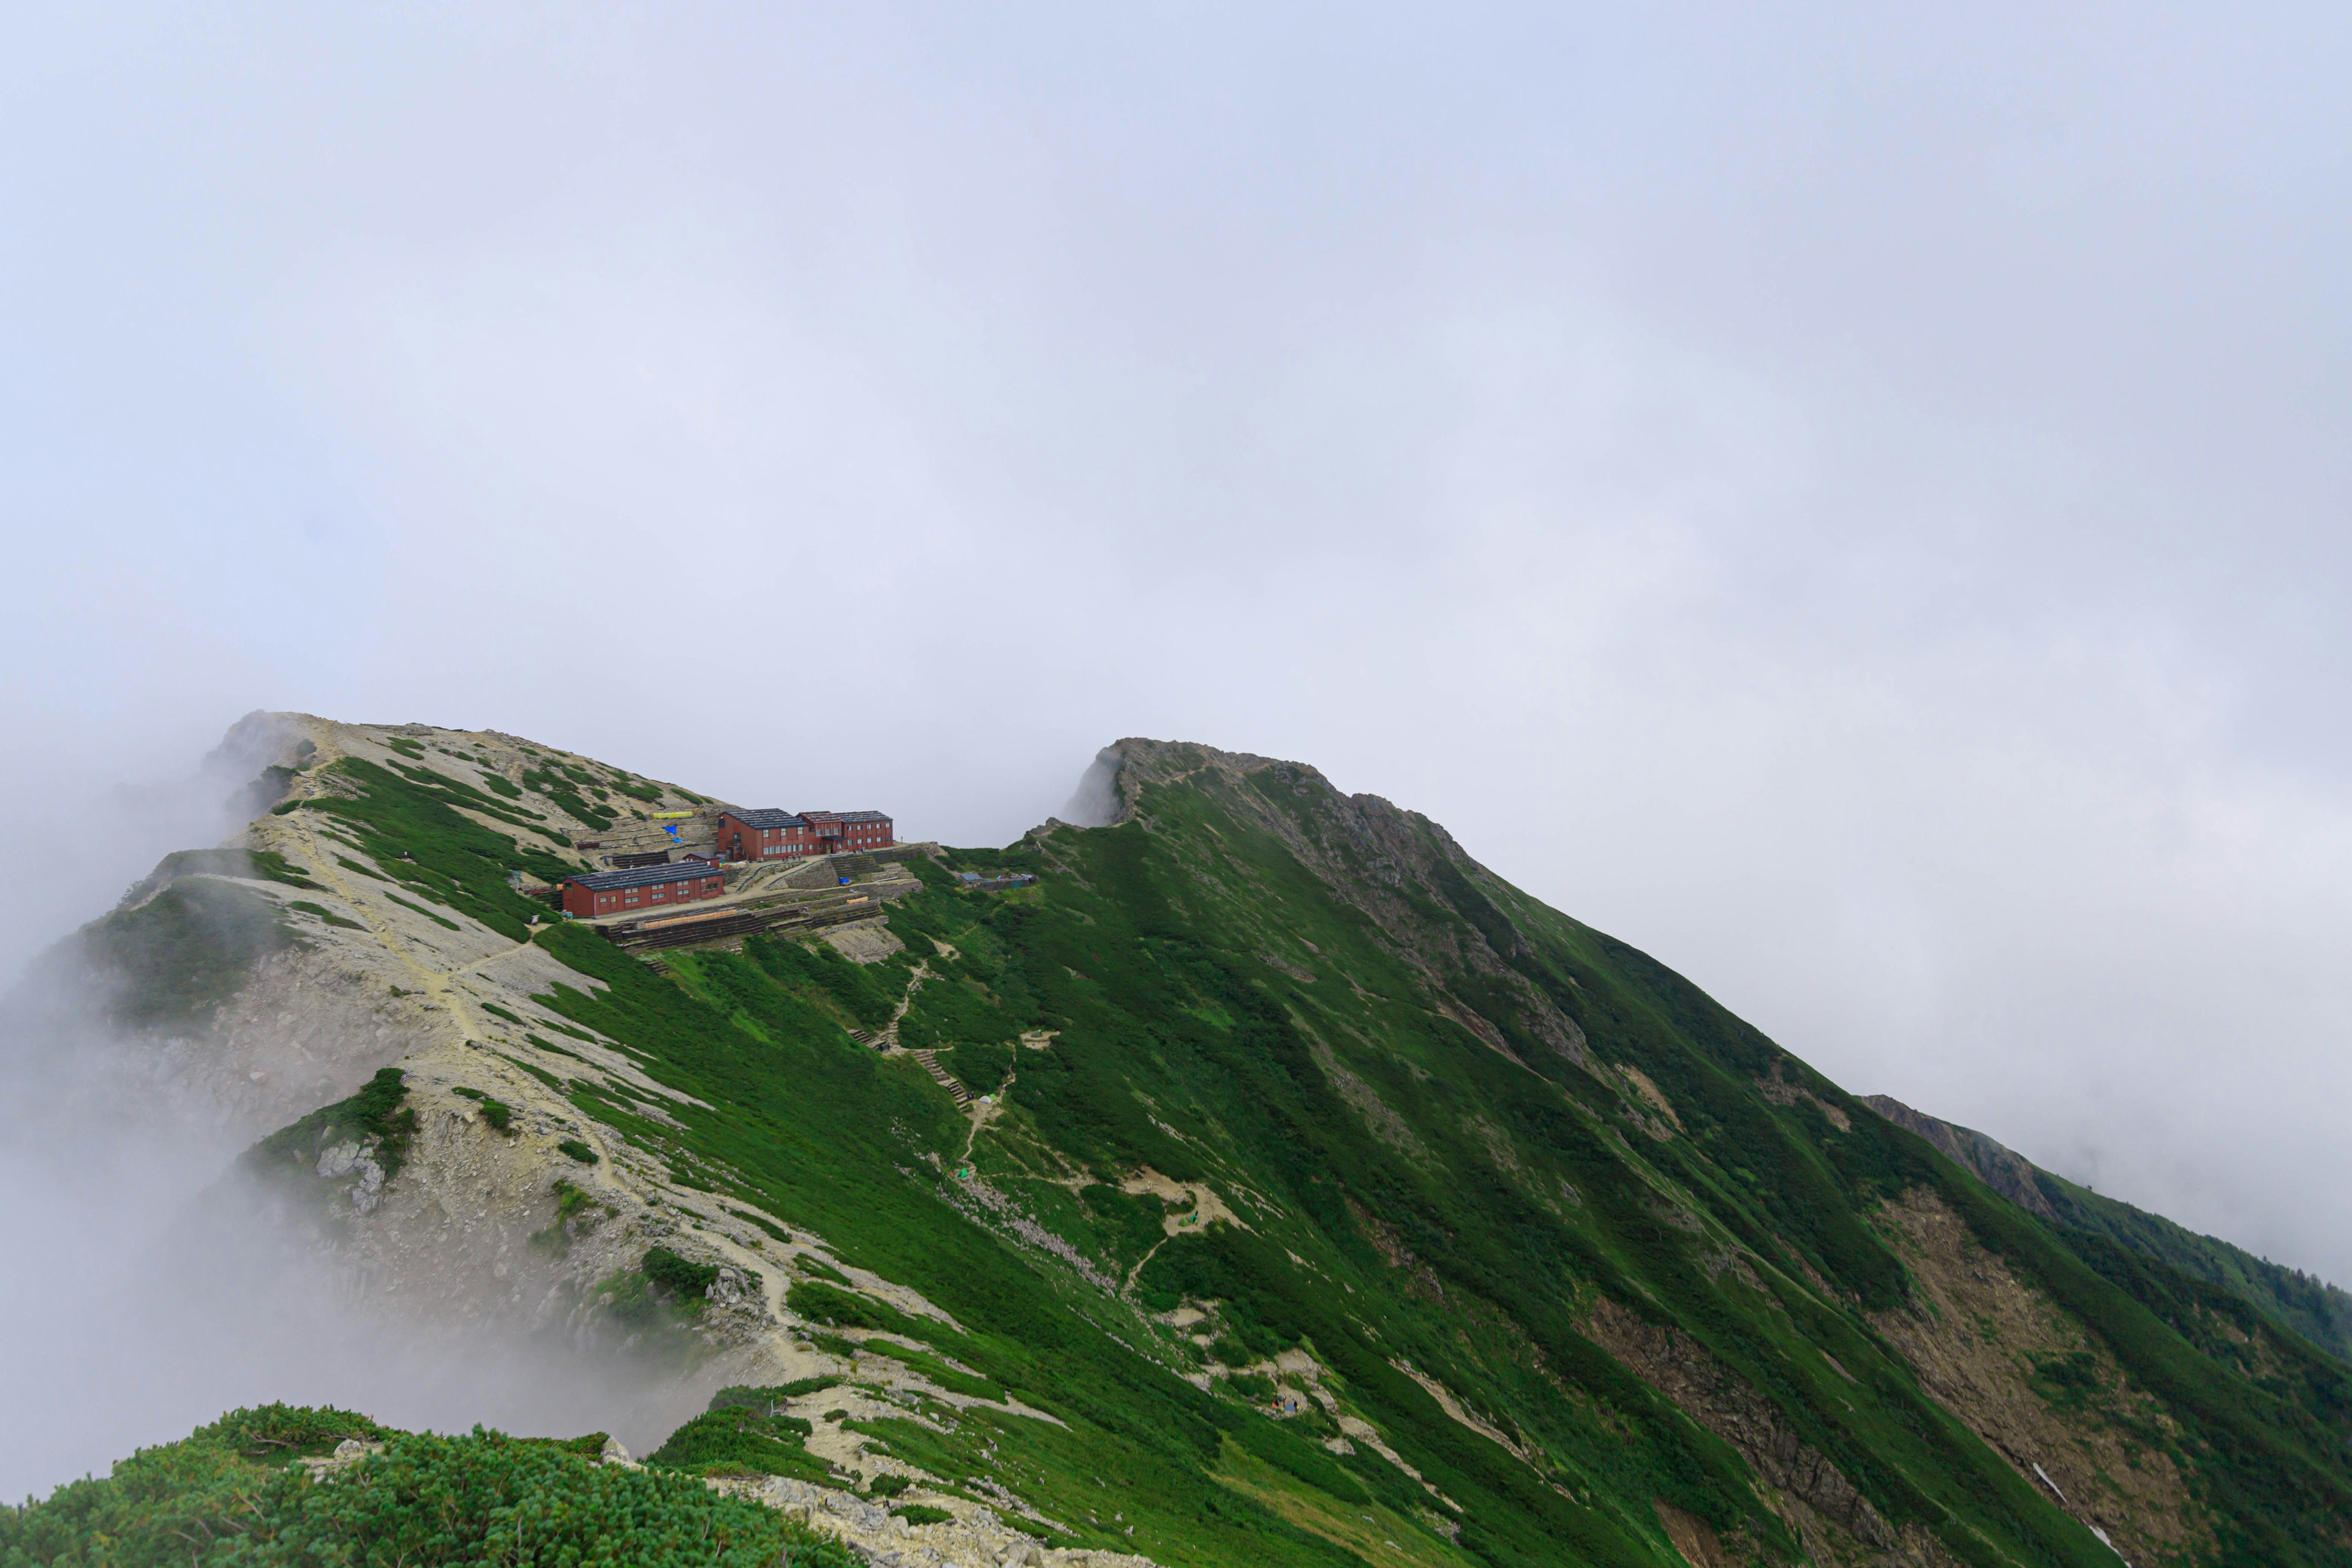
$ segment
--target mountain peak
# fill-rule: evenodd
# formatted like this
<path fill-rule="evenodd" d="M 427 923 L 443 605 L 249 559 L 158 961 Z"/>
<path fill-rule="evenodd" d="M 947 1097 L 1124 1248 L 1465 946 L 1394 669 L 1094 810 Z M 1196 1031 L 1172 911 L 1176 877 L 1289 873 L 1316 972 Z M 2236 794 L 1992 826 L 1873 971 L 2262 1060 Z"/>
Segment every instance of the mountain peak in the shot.
<path fill-rule="evenodd" d="M 2210 1560 L 2248 1530 L 2269 1563 L 2328 1563 L 2352 1503 L 2352 1373 L 2254 1296 L 2167 1257 L 2145 1228 L 2080 1229 L 2046 1181 L 1916 1117 L 1878 1115 L 1661 963 L 1512 888 L 1427 817 L 1294 763 L 1190 742 L 1125 738 L 1098 756 L 1070 817 L 1001 852 L 912 846 L 816 868 L 728 869 L 729 924 L 646 915 L 565 921 L 537 893 L 630 832 L 667 839 L 718 805 L 710 796 L 507 735 L 283 717 L 264 810 L 233 855 L 167 861 L 142 898 L 82 934 L 79 963 L 156 1004 L 115 1016 L 178 1076 L 123 1087 L 276 1126 L 241 1165 L 307 1240 L 322 1277 L 364 1277 L 379 1307 L 560 1337 L 593 1377 L 629 1365 L 664 1388 L 663 1416 L 615 1414 L 630 1447 L 885 1552 L 922 1545 L 942 1563 L 1136 1554 L 1171 1564 L 2063 1563 Z"/>

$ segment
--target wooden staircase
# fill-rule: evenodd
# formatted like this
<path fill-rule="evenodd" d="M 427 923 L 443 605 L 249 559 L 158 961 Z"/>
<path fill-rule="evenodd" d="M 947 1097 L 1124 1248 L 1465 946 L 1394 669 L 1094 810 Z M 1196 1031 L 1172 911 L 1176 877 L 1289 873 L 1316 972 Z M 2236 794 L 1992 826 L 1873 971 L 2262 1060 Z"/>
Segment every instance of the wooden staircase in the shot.
<path fill-rule="evenodd" d="M 950 1093 L 960 1109 L 968 1108 L 971 1097 L 963 1085 L 938 1064 L 936 1049 L 919 1049 L 910 1052 L 929 1075 Z"/>

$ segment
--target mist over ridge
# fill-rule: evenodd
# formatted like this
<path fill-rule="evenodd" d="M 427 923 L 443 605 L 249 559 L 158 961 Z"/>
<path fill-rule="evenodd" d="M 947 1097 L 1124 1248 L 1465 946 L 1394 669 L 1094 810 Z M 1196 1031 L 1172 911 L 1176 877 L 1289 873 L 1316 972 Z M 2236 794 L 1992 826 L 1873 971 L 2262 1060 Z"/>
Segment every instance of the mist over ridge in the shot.
<path fill-rule="evenodd" d="M 626 3 L 594 16 L 31 11 L 0 68 L 0 332 L 10 346 L 0 694 L 9 887 L 0 915 L 0 1205 L 39 1264 L 0 1284 L 0 1331 L 21 1330 L 11 1404 L 89 1407 L 0 1442 L 0 1485 L 43 1486 L 208 1420 L 239 1386 L 366 1400 L 385 1421 L 558 1428 L 640 1401 L 646 1435 L 710 1392 L 575 1376 L 595 1289 L 712 1216 L 645 1171 L 614 1183 L 607 1233 L 551 1261 L 555 1146 L 603 1126 L 467 985 L 551 1043 L 558 968 L 449 838 L 450 907 L 339 865 L 377 858 L 274 818 L 253 841 L 320 854 L 341 891 L 158 864 L 245 835 L 274 716 L 325 716 L 369 766 L 457 770 L 417 812 L 551 809 L 520 751 L 476 765 L 385 747 L 395 732 L 485 735 L 745 805 L 887 807 L 909 840 L 997 851 L 1132 822 L 1117 737 L 1181 736 L 1418 813 L 1510 892 L 1658 963 L 1841 1093 L 1882 1097 L 2011 1206 L 2278 1310 L 2322 1347 L 2351 1264 L 2352 756 L 2332 715 L 2352 664 L 2347 204 L 2352 22 L 2305 5 L 2200 16 L 1483 7 L 1251 16 L 722 7 L 688 17 Z M 192 1258 L 172 1219 L 257 1140 L 415 1060 L 411 1094 L 435 1152 L 411 1172 L 403 1243 L 341 1236 L 329 1284 L 264 1224 Z M 75 934 L 178 880 L 167 911 L 237 956 L 218 1031 L 93 1013 Z M 478 1347 L 369 1325 L 336 1290 L 397 1276 L 482 1309 L 523 1276 L 562 1288 L 568 1349 L 489 1329 Z M 1326 1036 L 1343 1122 L 1388 1129 L 1404 1166 L 1464 1131 Z M 863 951 L 842 1026 L 878 1037 L 915 957 Z M 416 1280 L 431 1209 L 485 1270 Z M 617 1047 L 592 1070 L 623 1105 L 669 1104 Z M 750 1230 L 705 1260 L 790 1287 Z M 511 1108 L 523 1131 L 491 1144 L 466 1089 Z M 1186 933 L 1257 963 L 1234 914 Z M 1781 1123 L 1818 1114 L 1737 1071 Z M 200 1083 L 203 1115 L 149 1098 L 165 1081 Z"/>
<path fill-rule="evenodd" d="M 1282 759 L 1131 736 L 1097 752 L 1066 811 L 993 851 L 876 834 L 809 855 L 765 841 L 814 817 L 764 812 L 512 733 L 253 713 L 215 755 L 253 777 L 228 844 L 174 852 L 7 996 L 7 1165 L 47 1218 L 7 1328 L 60 1353 L 18 1369 L 15 1396 L 66 1414 L 5 1459 L 27 1471 L 173 1432 L 218 1400 L 366 1405 L 411 1424 L 491 1417 L 592 1467 L 647 1463 L 790 1514 L 870 1558 L 918 1537 L 942 1563 L 1265 1562 L 1265 1528 L 1231 1510 L 1282 1473 L 1296 1562 L 1353 1552 L 1358 1521 L 1417 1543 L 1632 1565 L 1755 1548 L 1775 1561 L 1911 1561 L 1986 1537 L 2042 1552 L 2202 1553 L 2244 1521 L 2304 1563 L 2352 1489 L 2338 1451 L 2352 1297 L 2050 1177 L 1984 1137 L 1844 1089 L 1660 963 L 1513 888 L 1430 817 Z M 0 1520 L 0 1537 L 55 1531 L 85 1499 L 121 1496 L 153 1458 Z M 364 1488 L 404 1473 L 352 1438 L 326 1460 Z M 1070 1462 L 1115 1472 L 1127 1506 L 1107 1526 Z M 1843 1417 L 1780 1388 L 1836 1378 Z M 1575 1378 L 1496 1379 L 1529 1352 Z"/>
<path fill-rule="evenodd" d="M 1324 27 L 1013 15 L 978 30 L 892 11 L 688 26 L 625 9 L 591 34 L 400 17 L 152 19 L 151 55 L 60 14 L 29 30 L 13 64 L 4 187 L 33 236 L 7 262 L 24 384 L 48 389 L 11 425 L 8 732 L 37 763 L 0 780 L 0 808 L 31 826 L 0 921 L 0 959 L 20 960 L 184 841 L 125 781 L 170 781 L 252 706 L 503 725 L 742 795 L 892 799 L 947 841 L 1003 844 L 1047 814 L 1107 734 L 1206 734 L 1421 805 L 1527 887 L 1682 962 L 1727 1000 L 1853 1080 L 1939 1109 L 2099 1186 L 2347 1276 L 2344 1144 L 2320 1108 L 2344 1100 L 2347 783 L 2324 711 L 2341 679 L 2342 342 L 2326 331 L 2343 256 L 2339 26 L 2290 11 L 2110 30 L 2042 15 L 1679 21 L 1501 9 L 1460 28 L 1389 15 Z M 766 668 L 777 634 L 736 596 L 847 549 L 850 567 L 784 612 L 864 634 L 819 727 L 635 649 L 576 609 L 692 580 L 727 604 L 691 629 L 701 669 Z"/>

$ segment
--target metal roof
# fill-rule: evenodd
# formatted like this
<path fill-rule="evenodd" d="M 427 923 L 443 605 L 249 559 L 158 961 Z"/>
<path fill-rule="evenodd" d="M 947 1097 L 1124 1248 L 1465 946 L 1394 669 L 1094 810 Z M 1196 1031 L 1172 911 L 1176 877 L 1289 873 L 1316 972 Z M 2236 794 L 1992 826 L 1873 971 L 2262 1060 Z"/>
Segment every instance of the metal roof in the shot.
<path fill-rule="evenodd" d="M 728 813 L 749 827 L 765 829 L 784 828 L 807 826 L 804 818 L 791 812 L 776 808 L 753 808 Z"/>
<path fill-rule="evenodd" d="M 687 863 L 634 868 L 583 874 L 569 879 L 570 882 L 594 891 L 609 890 L 688 880 L 698 880 L 720 874 L 716 867 L 707 864 Z"/>

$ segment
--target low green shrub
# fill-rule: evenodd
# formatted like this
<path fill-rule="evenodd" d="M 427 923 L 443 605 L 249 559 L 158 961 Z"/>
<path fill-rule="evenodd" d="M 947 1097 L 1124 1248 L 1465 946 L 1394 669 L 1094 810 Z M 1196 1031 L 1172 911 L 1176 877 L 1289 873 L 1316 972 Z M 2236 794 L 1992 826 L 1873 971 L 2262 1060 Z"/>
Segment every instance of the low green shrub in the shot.
<path fill-rule="evenodd" d="M 559 1258 L 566 1256 L 574 1233 L 574 1221 L 592 1223 L 594 1217 L 589 1214 L 594 1203 L 585 1192 L 562 1178 L 557 1178 L 550 1188 L 557 1202 L 556 1214 L 551 1223 L 544 1229 L 531 1233 L 528 1239 L 533 1246 L 551 1251 Z"/>
<path fill-rule="evenodd" d="M 639 1270 L 622 1270 L 598 1282 L 590 1291 L 590 1297 L 607 1319 L 629 1334 L 644 1334 L 673 1325 L 679 1315 L 646 1277 Z"/>
<path fill-rule="evenodd" d="M 557 1144 L 558 1151 L 574 1161 L 585 1164 L 596 1163 L 599 1157 L 594 1150 L 584 1142 L 578 1140 L 563 1140 Z"/>
<path fill-rule="evenodd" d="M 456 931 L 463 930 L 458 924 L 417 905 L 402 899 L 396 895 L 387 893 L 385 897 L 388 901 L 420 915 L 450 931 Z"/>
<path fill-rule="evenodd" d="M 820 1482 L 829 1479 L 828 1467 L 802 1446 L 813 1428 L 804 1421 L 770 1415 L 749 1405 L 714 1404 L 714 1408 L 677 1427 L 645 1461 L 647 1465 L 685 1470 L 699 1475 L 751 1473 L 787 1476 Z"/>
<path fill-rule="evenodd" d="M 783 1384 L 764 1386 L 733 1385 L 723 1388 L 712 1397 L 709 1408 L 713 1411 L 734 1407 L 751 1408 L 771 1415 L 792 1399 L 838 1386 L 841 1379 L 830 1376 L 817 1376 L 791 1382 Z"/>
<path fill-rule="evenodd" d="M 346 1412 L 276 1405 L 235 1413 L 176 1443 L 142 1450 L 104 1479 L 78 1481 L 21 1509 L 0 1509 L 0 1563 L 79 1568 L 171 1568 L 177 1564 L 272 1568 L 334 1564 L 457 1568 L 462 1564 L 563 1564 L 592 1568 L 853 1568 L 857 1559 L 845 1546 L 761 1505 L 715 1495 L 696 1477 L 595 1464 L 602 1433 L 565 1442 L 516 1438 L 478 1428 L 467 1437 L 398 1433 Z M 291 1462 L 296 1456 L 326 1453 L 348 1436 L 385 1445 L 322 1483 Z"/>
<path fill-rule="evenodd" d="M 500 1053 L 501 1058 L 551 1089 L 560 1093 L 570 1093 L 570 1088 L 564 1080 L 530 1063 Z"/>
<path fill-rule="evenodd" d="M 521 782 L 524 788 L 539 793 L 573 817 L 601 828 L 609 827 L 617 818 L 617 814 L 582 796 L 566 773 L 582 771 L 565 767 L 560 773 L 555 767 L 526 771 Z M 588 776 L 582 772 L 582 782 L 588 782 Z"/>
<path fill-rule="evenodd" d="M 933 1330 L 903 1314 L 887 1303 L 817 1281 L 804 1280 L 793 1283 L 786 1292 L 786 1304 L 793 1311 L 804 1319 L 835 1327 L 887 1331 L 928 1341 Z"/>
<path fill-rule="evenodd" d="M 779 1242 L 789 1244 L 793 1239 L 792 1234 L 757 1215 L 740 1210 L 730 1208 L 727 1212 L 738 1218 L 751 1224 Z"/>
<path fill-rule="evenodd" d="M 1273 1398 L 1276 1386 L 1272 1379 L 1263 1374 L 1237 1373 L 1225 1379 L 1227 1388 L 1236 1394 L 1256 1403 L 1264 1403 Z"/>
<path fill-rule="evenodd" d="M 909 1504 L 894 1508 L 889 1510 L 892 1516 L 905 1520 L 910 1526 L 920 1526 L 950 1521 L 954 1516 L 949 1510 L 928 1505 Z"/>
<path fill-rule="evenodd" d="M 360 1414 L 330 1407 L 308 1407 L 276 1403 L 236 1410 L 192 1434 L 191 1441 L 218 1443 L 247 1458 L 281 1459 L 299 1455 L 324 1455 L 347 1439 L 379 1441 L 394 1433 Z"/>
<path fill-rule="evenodd" d="M 639 1267 L 646 1279 L 665 1290 L 682 1298 L 699 1299 L 707 1296 L 709 1287 L 717 1280 L 719 1270 L 716 1266 L 697 1264 L 665 1247 L 656 1247 L 647 1250 Z"/>
<path fill-rule="evenodd" d="M 310 805 L 353 838 L 358 848 L 387 869 L 395 868 L 408 889 L 456 909 L 514 941 L 525 940 L 530 920 L 547 909 L 509 886 L 509 876 L 519 871 L 554 882 L 577 869 L 541 849 L 524 847 L 473 818 L 485 816 L 532 833 L 543 830 L 530 814 L 467 785 L 427 770 L 386 768 L 358 758 L 344 758 L 327 770 L 358 793 L 317 796 Z M 351 865 L 361 874 L 378 875 L 368 867 Z"/>
<path fill-rule="evenodd" d="M 875 1497 L 892 1498 L 900 1495 L 908 1489 L 912 1483 L 909 1478 L 900 1475 L 887 1474 L 875 1477 L 868 1487 L 869 1493 Z"/>
<path fill-rule="evenodd" d="M 179 851 L 165 856 L 149 874 L 125 894 L 124 904 L 137 903 L 159 888 L 184 877 L 206 876 L 245 880 L 264 880 L 316 891 L 318 884 L 309 879 L 306 868 L 292 865 L 279 851 L 235 848 L 214 848 Z"/>
<path fill-rule="evenodd" d="M 501 1101 L 485 1097 L 480 1102 L 483 1120 L 495 1131 L 504 1133 L 509 1130 L 512 1115 L 512 1108 Z"/>
<path fill-rule="evenodd" d="M 943 1065 L 975 1095 L 990 1094 L 1002 1088 L 1014 1067 L 1016 1047 L 1005 1043 L 968 1043 L 958 1046 L 946 1056 Z"/>
<path fill-rule="evenodd" d="M 406 1094 L 404 1072 L 394 1066 L 379 1069 L 358 1094 L 314 1111 L 256 1143 L 243 1157 L 250 1170 L 271 1173 L 309 1170 L 325 1148 L 347 1137 L 363 1142 L 388 1181 L 399 1173 L 418 1124 L 415 1110 L 404 1103 Z"/>
<path fill-rule="evenodd" d="M 100 977 L 104 1010 L 111 1021 L 129 1027 L 188 1026 L 208 1021 L 243 983 L 257 960 L 294 944 L 297 938 L 277 905 L 250 888 L 209 877 L 190 877 L 170 882 L 136 908 L 120 910 L 83 928 L 60 952 Z"/>
<path fill-rule="evenodd" d="M 888 965 L 859 965 L 823 942 L 804 944 L 785 937 L 757 935 L 747 940 L 743 955 L 789 991 L 810 999 L 865 1029 L 879 1029 L 887 1023 L 901 995 L 897 984 L 902 975 Z"/>

